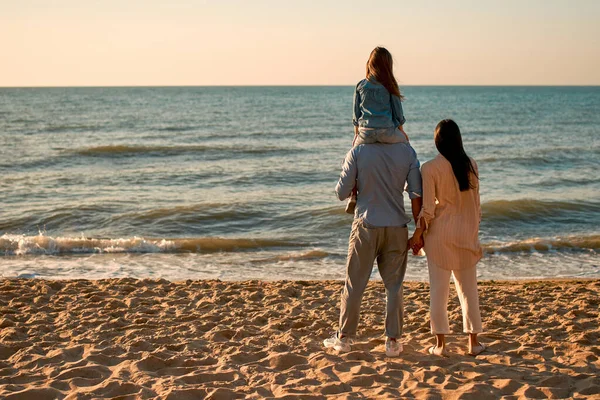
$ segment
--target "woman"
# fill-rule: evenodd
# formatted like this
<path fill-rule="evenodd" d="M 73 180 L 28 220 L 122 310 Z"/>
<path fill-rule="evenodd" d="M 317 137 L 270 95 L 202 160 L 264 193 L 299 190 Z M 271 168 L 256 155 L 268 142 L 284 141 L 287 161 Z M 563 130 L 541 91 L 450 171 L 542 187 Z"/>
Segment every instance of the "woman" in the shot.
<path fill-rule="evenodd" d="M 468 354 L 477 355 L 485 349 L 484 345 L 478 342 L 477 335 L 482 329 L 477 288 L 477 276 L 476 263 L 482 258 L 482 251 L 478 238 L 479 225 L 481 218 L 481 212 L 479 194 L 479 181 L 477 165 L 465 152 L 459 127 L 453 120 L 443 120 L 436 127 L 434 139 L 436 147 L 440 154 L 422 166 L 423 190 L 423 205 L 415 233 L 409 244 L 416 254 L 424 244 L 427 257 L 430 282 L 430 307 L 431 329 L 437 340 L 436 346 L 430 348 L 428 353 L 436 355 L 446 355 L 445 346 L 445 335 L 450 334 L 447 309 L 450 276 L 453 275 L 462 310 L 464 332 L 469 334 L 469 343 Z"/>

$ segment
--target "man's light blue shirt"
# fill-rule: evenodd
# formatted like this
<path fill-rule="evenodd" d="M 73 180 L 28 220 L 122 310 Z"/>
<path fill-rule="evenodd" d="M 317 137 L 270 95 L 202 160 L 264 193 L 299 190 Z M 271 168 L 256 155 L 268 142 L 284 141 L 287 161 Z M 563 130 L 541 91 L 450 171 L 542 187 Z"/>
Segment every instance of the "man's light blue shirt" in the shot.
<path fill-rule="evenodd" d="M 356 146 L 348 152 L 342 166 L 342 171 L 335 190 L 338 198 L 343 201 L 349 197 L 355 184 L 359 185 L 355 215 L 355 219 L 363 219 L 368 224 L 375 227 L 406 226 L 412 219 L 405 213 L 403 191 L 407 191 L 411 199 L 422 196 L 422 181 L 419 162 L 415 150 L 407 143 L 384 144 L 379 143 Z"/>

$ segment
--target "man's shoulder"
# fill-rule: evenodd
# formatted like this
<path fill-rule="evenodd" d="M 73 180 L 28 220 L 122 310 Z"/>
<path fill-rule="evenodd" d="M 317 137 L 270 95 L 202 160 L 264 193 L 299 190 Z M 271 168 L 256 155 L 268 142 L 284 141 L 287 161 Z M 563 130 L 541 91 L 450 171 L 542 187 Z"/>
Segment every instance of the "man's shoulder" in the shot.
<path fill-rule="evenodd" d="M 412 154 L 416 156 L 416 152 L 412 146 L 408 143 L 404 142 L 392 143 L 383 143 L 375 142 L 377 143 L 363 144 L 358 145 L 353 148 L 358 150 L 356 151 L 365 151 L 368 149 L 374 152 L 382 152 L 408 153 Z"/>
<path fill-rule="evenodd" d="M 387 146 L 393 146 L 389 148 L 396 152 L 400 152 L 406 155 L 410 155 L 412 157 L 416 158 L 417 154 L 413 147 L 412 147 L 410 143 L 405 142 L 401 142 L 397 143 L 390 144 Z"/>
<path fill-rule="evenodd" d="M 355 160 L 360 152 L 363 145 L 359 145 L 357 146 L 353 146 L 346 154 L 346 159 L 351 160 Z"/>
<path fill-rule="evenodd" d="M 374 143 L 372 144 L 362 144 L 355 147 L 351 150 L 353 157 L 360 158 L 373 158 L 377 159 L 383 156 L 389 160 L 392 159 L 402 163 L 412 163 L 416 160 L 418 160 L 416 152 L 409 143 L 394 143 L 392 144 Z"/>

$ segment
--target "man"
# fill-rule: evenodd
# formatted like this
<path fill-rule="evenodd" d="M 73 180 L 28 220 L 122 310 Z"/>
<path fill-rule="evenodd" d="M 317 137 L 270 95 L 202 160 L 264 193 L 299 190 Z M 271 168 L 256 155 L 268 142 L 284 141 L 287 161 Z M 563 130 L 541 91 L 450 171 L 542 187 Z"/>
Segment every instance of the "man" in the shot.
<path fill-rule="evenodd" d="M 403 293 L 402 286 L 406 269 L 408 249 L 408 230 L 407 225 L 411 218 L 405 214 L 403 194 L 405 187 L 411 199 L 413 215 L 416 221 L 422 205 L 422 182 L 416 153 L 408 142 L 391 144 L 376 143 L 356 146 L 348 152 L 342 167 L 342 171 L 336 189 L 337 197 L 343 201 L 349 197 L 355 184 L 358 186 L 358 196 L 353 224 L 349 240 L 349 248 L 346 266 L 347 270 L 345 285 L 341 295 L 341 304 L 339 329 L 334 336 L 324 341 L 325 347 L 343 351 L 350 351 L 352 340 L 356 334 L 359 319 L 361 300 L 372 271 L 375 259 L 386 290 L 387 302 L 385 325 L 386 343 L 386 356 L 397 357 L 402 350 L 402 345 L 398 340 L 402 334 L 403 316 Z"/>

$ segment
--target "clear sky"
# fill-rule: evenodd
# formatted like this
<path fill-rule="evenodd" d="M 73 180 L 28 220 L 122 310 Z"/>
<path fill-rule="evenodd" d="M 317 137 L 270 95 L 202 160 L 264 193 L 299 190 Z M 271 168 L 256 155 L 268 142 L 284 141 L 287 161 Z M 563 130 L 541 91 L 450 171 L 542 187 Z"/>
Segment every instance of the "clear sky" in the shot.
<path fill-rule="evenodd" d="M 352 85 L 363 77 L 365 62 L 373 47 L 383 45 L 391 51 L 395 60 L 395 74 L 402 85 L 600 85 L 600 0 L 387 0 L 375 1 L 327 0 L 0 0 L 0 86 L 208 85 Z"/>

